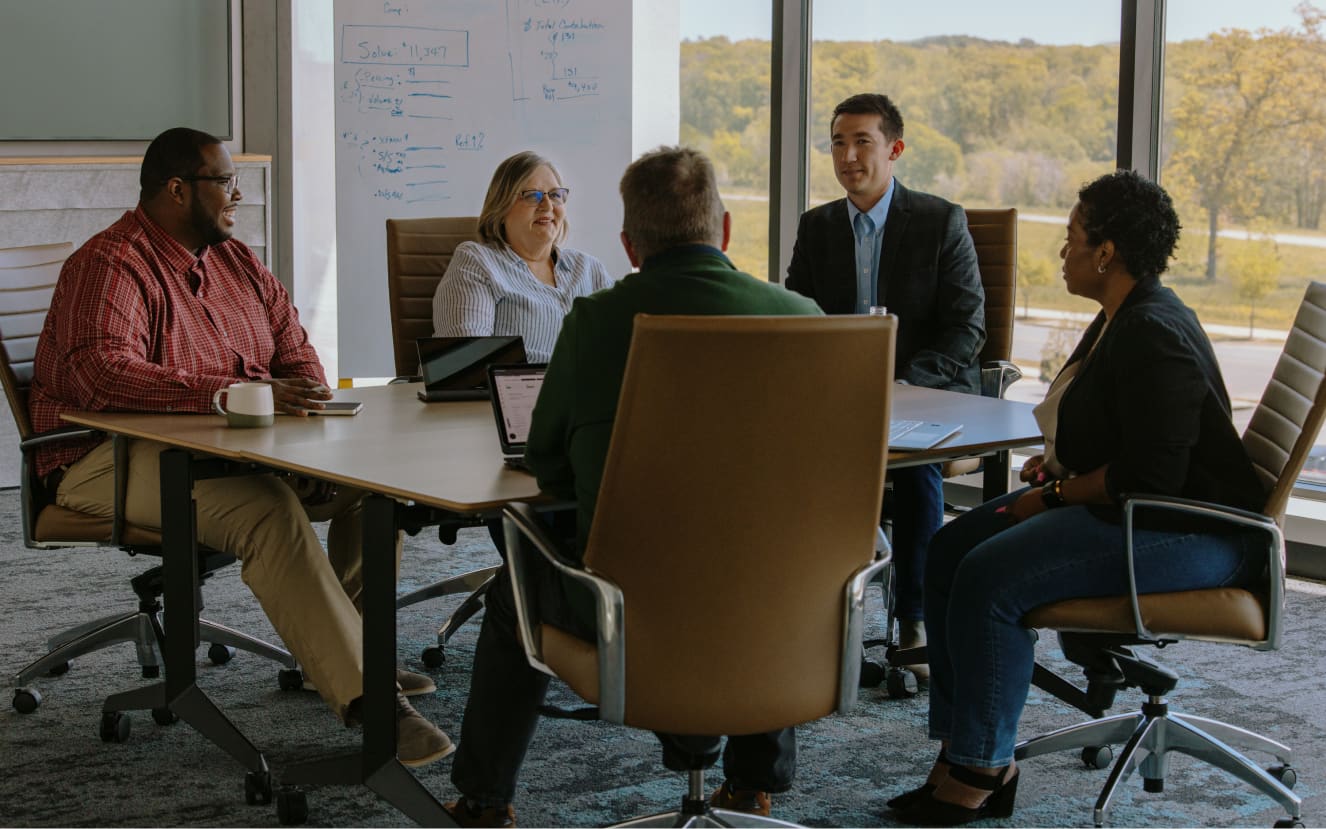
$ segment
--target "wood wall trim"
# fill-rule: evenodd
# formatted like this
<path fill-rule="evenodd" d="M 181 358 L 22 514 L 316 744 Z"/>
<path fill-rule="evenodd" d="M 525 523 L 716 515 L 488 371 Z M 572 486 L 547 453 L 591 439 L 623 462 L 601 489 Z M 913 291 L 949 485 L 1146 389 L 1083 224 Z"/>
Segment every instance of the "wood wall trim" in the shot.
<path fill-rule="evenodd" d="M 142 156 L 43 156 L 39 157 L 0 157 L 0 166 L 69 165 L 142 164 Z M 236 163 L 270 163 L 272 156 L 257 154 L 236 154 L 231 156 Z"/>

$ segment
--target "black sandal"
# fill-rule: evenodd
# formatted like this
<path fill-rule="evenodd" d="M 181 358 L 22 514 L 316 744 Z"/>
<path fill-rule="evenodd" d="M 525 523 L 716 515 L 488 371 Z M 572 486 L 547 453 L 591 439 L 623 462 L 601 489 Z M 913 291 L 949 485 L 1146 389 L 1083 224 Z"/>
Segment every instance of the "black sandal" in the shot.
<path fill-rule="evenodd" d="M 937 788 L 933 783 L 925 782 L 920 786 L 902 793 L 886 801 L 886 807 L 895 812 L 900 812 L 923 800 L 927 796 Z M 936 765 L 952 766 L 945 751 L 941 746 Z"/>
<path fill-rule="evenodd" d="M 994 775 L 985 775 L 960 765 L 952 764 L 949 771 L 950 777 L 958 782 L 973 788 L 991 792 L 984 801 L 975 809 L 936 799 L 932 791 L 926 794 L 900 817 L 906 822 L 922 826 L 957 826 L 985 818 L 1008 818 L 1013 814 L 1017 785 L 1020 774 L 1020 768 L 1007 780 L 1003 779 L 1008 767 L 1003 767 Z"/>

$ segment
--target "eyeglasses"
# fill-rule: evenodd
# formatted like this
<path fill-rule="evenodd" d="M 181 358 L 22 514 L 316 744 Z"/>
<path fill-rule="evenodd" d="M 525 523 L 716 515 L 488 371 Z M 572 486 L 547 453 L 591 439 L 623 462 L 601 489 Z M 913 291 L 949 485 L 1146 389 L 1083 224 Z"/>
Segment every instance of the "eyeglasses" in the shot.
<path fill-rule="evenodd" d="M 238 173 L 233 173 L 227 176 L 186 175 L 178 176 L 182 181 L 192 182 L 203 181 L 207 181 L 221 184 L 226 194 L 232 195 L 237 186 Z"/>
<path fill-rule="evenodd" d="M 518 199 L 533 205 L 541 203 L 545 196 L 550 199 L 551 203 L 555 205 L 562 205 L 567 202 L 569 195 L 569 190 L 566 188 L 556 188 L 548 191 L 538 190 L 526 190 L 519 192 Z"/>

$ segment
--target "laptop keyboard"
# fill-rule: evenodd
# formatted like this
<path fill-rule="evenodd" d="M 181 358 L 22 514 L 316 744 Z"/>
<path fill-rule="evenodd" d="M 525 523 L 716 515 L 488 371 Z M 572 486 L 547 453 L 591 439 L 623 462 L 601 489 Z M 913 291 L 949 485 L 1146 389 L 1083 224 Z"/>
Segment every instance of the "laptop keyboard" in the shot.
<path fill-rule="evenodd" d="M 924 424 L 921 420 L 896 420 L 890 422 L 889 435 L 889 441 L 893 442 Z"/>

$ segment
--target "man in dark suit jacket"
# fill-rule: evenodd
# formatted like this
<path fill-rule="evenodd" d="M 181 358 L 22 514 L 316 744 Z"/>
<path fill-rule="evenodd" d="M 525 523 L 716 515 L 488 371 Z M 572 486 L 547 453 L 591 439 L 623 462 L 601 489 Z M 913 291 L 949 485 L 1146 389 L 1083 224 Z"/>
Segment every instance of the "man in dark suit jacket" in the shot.
<path fill-rule="evenodd" d="M 893 164 L 904 150 L 902 118 L 895 105 L 883 94 L 857 94 L 836 106 L 831 122 L 832 151 L 836 175 L 847 196 L 805 212 L 801 218 L 785 286 L 815 300 L 827 314 L 868 313 L 872 307 L 884 306 L 899 319 L 896 349 L 896 380 L 904 383 L 979 394 L 979 353 L 984 343 L 984 296 L 974 247 L 962 208 L 935 196 L 906 189 L 893 178 Z M 943 520 L 942 476 L 937 464 L 894 470 L 893 543 L 897 610 L 904 648 L 924 644 L 921 584 L 926 547 Z M 918 680 L 928 680 L 926 666 L 915 666 Z"/>

